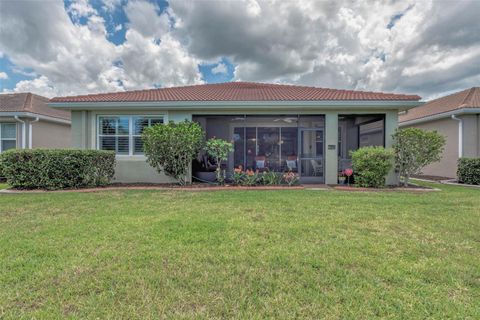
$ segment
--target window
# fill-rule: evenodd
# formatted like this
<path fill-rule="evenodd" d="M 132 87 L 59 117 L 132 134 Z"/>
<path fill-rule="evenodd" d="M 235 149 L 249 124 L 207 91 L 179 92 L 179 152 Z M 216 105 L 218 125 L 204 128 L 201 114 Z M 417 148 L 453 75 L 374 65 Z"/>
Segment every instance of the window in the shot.
<path fill-rule="evenodd" d="M 0 123 L 0 152 L 6 151 L 7 150 L 16 148 L 16 124 L 14 123 Z"/>
<path fill-rule="evenodd" d="M 111 150 L 120 155 L 139 155 L 143 154 L 143 144 L 141 138 L 144 128 L 152 126 L 156 124 L 163 123 L 163 117 L 155 116 L 103 116 L 99 118 L 98 143 L 98 148 L 102 150 Z"/>

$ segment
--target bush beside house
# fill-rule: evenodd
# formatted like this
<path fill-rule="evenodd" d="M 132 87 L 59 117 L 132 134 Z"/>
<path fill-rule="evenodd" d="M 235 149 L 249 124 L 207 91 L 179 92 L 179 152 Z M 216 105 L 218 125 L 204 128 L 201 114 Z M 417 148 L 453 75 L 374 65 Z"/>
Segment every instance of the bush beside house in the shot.
<path fill-rule="evenodd" d="M 160 173 L 163 172 L 167 175 L 172 177 L 178 181 L 180 185 L 184 185 L 188 182 L 186 177 L 192 162 L 204 146 L 205 141 L 205 133 L 200 125 L 195 122 L 185 120 L 185 121 L 177 123 L 171 121 L 167 124 L 158 124 L 148 128 L 143 131 L 142 137 L 144 144 L 144 151 L 147 158 L 147 162 Z"/>
<path fill-rule="evenodd" d="M 444 136 L 435 131 L 427 131 L 416 128 L 408 128 L 404 129 L 398 129 L 393 136 L 394 141 L 395 161 L 397 171 L 403 179 L 404 186 L 407 186 L 411 175 L 420 174 L 422 169 L 429 164 L 440 161 L 446 141 Z"/>
<path fill-rule="evenodd" d="M 381 147 L 363 147 L 351 152 L 351 154 L 353 169 L 355 176 L 355 183 L 361 187 L 373 187 L 377 188 L 385 186 L 385 179 L 393 164 L 394 155 L 392 150 Z"/>
<path fill-rule="evenodd" d="M 45 189 L 49 190 L 73 188 L 79 188 L 103 186 L 109 184 L 114 175 L 115 161 L 115 156 L 114 152 L 108 151 L 92 150 L 36 149 L 34 150 L 10 150 L 5 152 L 0 155 L 0 169 L 11 187 L 21 189 Z"/>
<path fill-rule="evenodd" d="M 480 185 L 480 158 L 460 158 L 458 161 L 457 177 L 459 182 L 467 184 Z"/>

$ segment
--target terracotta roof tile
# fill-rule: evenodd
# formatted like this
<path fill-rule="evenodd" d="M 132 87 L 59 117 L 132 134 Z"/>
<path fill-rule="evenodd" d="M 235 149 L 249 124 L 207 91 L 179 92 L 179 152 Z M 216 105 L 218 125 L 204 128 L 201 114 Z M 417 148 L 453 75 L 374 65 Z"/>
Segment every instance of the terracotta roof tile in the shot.
<path fill-rule="evenodd" d="M 387 100 L 418 101 L 420 97 L 416 95 L 409 95 L 386 93 L 331 89 L 281 84 L 272 84 L 241 82 L 230 82 L 226 83 L 195 85 L 191 86 L 164 88 L 144 90 L 119 92 L 63 97 L 55 97 L 50 102 L 131 102 L 154 101 L 309 101 L 332 100 L 378 100 L 382 101 Z"/>
<path fill-rule="evenodd" d="M 6 93 L 4 94 L 0 94 L 0 117 L 2 114 L 2 112 L 28 112 L 36 114 L 58 118 L 68 120 L 70 120 L 70 112 L 67 111 L 54 109 L 47 106 L 49 99 L 45 97 L 30 93 Z"/>
<path fill-rule="evenodd" d="M 421 106 L 416 107 L 409 110 L 398 118 L 400 122 L 404 122 L 423 118 L 456 110 L 466 108 L 480 108 L 480 87 L 475 87 L 465 90 L 443 97 L 430 101 Z"/>

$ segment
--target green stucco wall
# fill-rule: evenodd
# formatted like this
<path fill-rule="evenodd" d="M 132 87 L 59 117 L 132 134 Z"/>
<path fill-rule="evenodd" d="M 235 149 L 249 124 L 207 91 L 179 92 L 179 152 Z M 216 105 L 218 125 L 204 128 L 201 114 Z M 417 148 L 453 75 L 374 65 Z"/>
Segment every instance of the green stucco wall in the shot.
<path fill-rule="evenodd" d="M 169 111 L 161 110 L 155 111 L 151 109 L 144 110 L 133 108 L 131 112 L 124 109 L 103 111 L 72 111 L 72 147 L 83 149 L 95 149 L 97 144 L 96 137 L 96 123 L 98 115 L 163 115 L 167 121 L 176 121 L 191 120 L 193 115 L 206 115 L 210 114 L 219 115 L 268 114 L 292 114 L 325 115 L 325 184 L 337 184 L 338 150 L 338 114 L 385 114 L 385 141 L 386 147 L 390 147 L 392 143 L 391 135 L 398 126 L 398 110 L 384 110 L 366 107 L 338 110 L 323 107 L 316 110 L 302 110 L 301 108 L 292 106 L 291 110 L 277 110 L 272 108 L 253 110 L 229 110 L 207 111 L 199 109 L 193 110 Z M 122 182 L 168 183 L 173 181 L 168 177 L 158 173 L 146 163 L 144 156 L 117 156 L 117 161 L 115 181 Z M 387 184 L 394 184 L 398 181 L 392 169 L 387 179 Z"/>

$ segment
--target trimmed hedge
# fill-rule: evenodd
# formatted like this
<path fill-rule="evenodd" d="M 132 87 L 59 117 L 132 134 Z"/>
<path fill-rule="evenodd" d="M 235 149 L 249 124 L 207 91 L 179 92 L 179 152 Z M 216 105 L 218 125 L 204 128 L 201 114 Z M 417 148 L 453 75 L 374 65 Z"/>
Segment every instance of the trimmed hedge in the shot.
<path fill-rule="evenodd" d="M 476 185 L 480 185 L 480 158 L 460 158 L 458 161 L 457 175 L 458 181 L 462 183 Z"/>
<path fill-rule="evenodd" d="M 354 173 L 355 183 L 362 187 L 375 187 L 377 188 L 385 186 L 385 179 L 388 173 L 393 166 L 394 155 L 393 150 L 380 147 L 368 146 L 370 147 L 363 147 L 351 152 L 352 164 Z"/>
<path fill-rule="evenodd" d="M 107 185 L 113 177 L 115 164 L 115 153 L 110 151 L 90 150 L 35 149 L 33 150 L 8 150 L 0 155 L 0 169 L 11 187 L 21 189 L 45 189 L 49 190 L 75 188 L 81 188 L 101 186 Z"/>

